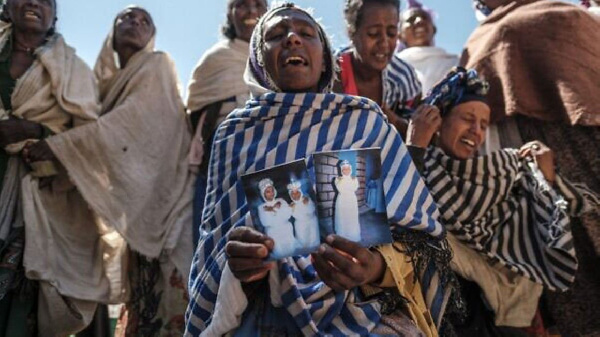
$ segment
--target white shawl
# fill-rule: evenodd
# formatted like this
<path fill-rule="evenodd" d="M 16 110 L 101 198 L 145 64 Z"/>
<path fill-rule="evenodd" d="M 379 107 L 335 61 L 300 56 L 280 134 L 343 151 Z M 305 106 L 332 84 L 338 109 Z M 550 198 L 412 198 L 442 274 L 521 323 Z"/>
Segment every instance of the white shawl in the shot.
<path fill-rule="evenodd" d="M 449 71 L 459 63 L 459 57 L 456 55 L 447 53 L 444 49 L 432 46 L 430 47 L 413 47 L 402 50 L 398 55 L 401 59 L 405 61 L 415 68 L 418 78 L 422 85 L 424 95 L 437 83 L 444 78 Z"/>

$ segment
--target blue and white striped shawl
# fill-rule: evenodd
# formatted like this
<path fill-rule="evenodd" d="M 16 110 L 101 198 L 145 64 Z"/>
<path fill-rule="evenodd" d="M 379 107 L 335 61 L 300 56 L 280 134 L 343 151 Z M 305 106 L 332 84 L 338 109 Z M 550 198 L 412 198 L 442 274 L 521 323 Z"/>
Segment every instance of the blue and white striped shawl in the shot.
<path fill-rule="evenodd" d="M 382 151 L 382 171 L 385 175 L 384 185 L 386 194 L 388 216 L 393 223 L 392 230 L 409 229 L 426 232 L 434 238 L 443 238 L 445 233 L 441 224 L 436 221 L 438 213 L 435 203 L 418 173 L 396 129 L 389 125 L 378 106 L 366 98 L 334 94 L 300 94 L 268 93 L 249 101 L 244 109 L 234 110 L 220 126 L 215 137 L 210 165 L 209 180 L 201 230 L 202 234 L 192 265 L 190 284 L 190 303 L 186 317 L 188 334 L 197 335 L 211 323 L 222 273 L 227 260 L 224 248 L 230 231 L 237 226 L 253 226 L 240 178 L 244 174 L 303 158 L 309 158 L 312 153 L 323 151 L 380 147 Z M 305 335 L 367 335 L 380 320 L 380 304 L 376 301 L 363 302 L 358 291 L 335 293 L 319 280 L 309 256 L 298 256 L 278 261 L 278 268 L 283 290 L 281 294 L 281 301 Z M 432 284 L 424 291 L 429 303 L 440 306 L 444 292 Z M 313 164 L 309 159 L 308 167 L 314 179 Z M 443 307 L 431 311 L 442 315 Z"/>
<path fill-rule="evenodd" d="M 517 149 L 506 149 L 468 160 L 457 160 L 449 157 L 439 148 L 429 147 L 426 157 L 426 167 L 424 177 L 438 205 L 446 228 L 465 244 L 512 270 L 552 290 L 567 290 L 574 280 L 578 264 L 575 255 L 569 215 L 579 215 L 597 206 L 600 202 L 593 192 L 584 186 L 572 184 L 558 175 L 555 189 L 543 187 L 544 182 L 519 157 Z"/>

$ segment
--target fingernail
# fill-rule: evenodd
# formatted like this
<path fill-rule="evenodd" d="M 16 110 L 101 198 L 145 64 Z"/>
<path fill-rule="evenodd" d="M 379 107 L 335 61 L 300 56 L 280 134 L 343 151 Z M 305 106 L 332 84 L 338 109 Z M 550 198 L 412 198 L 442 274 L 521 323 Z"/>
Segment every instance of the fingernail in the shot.
<path fill-rule="evenodd" d="M 262 247 L 257 250 L 259 251 L 257 251 L 259 256 L 266 256 L 267 254 L 267 249 L 263 247 Z"/>
<path fill-rule="evenodd" d="M 319 253 L 324 253 L 326 251 L 327 247 L 325 244 L 322 244 L 319 249 Z"/>
<path fill-rule="evenodd" d="M 328 235 L 326 238 L 326 242 L 330 244 L 334 242 L 334 238 L 335 239 L 333 235 Z"/>

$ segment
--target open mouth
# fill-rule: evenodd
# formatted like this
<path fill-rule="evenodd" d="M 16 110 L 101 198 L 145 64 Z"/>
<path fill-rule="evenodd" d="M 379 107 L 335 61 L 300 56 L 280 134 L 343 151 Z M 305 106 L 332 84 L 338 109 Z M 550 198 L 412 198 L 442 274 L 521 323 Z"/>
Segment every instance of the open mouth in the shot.
<path fill-rule="evenodd" d="M 243 20 L 243 23 L 248 26 L 255 26 L 257 24 L 258 20 L 255 18 L 251 18 Z"/>
<path fill-rule="evenodd" d="M 387 62 L 389 58 L 389 55 L 386 53 L 377 53 L 374 55 L 376 60 L 380 62 Z"/>
<path fill-rule="evenodd" d="M 41 18 L 39 14 L 33 11 L 29 10 L 26 10 L 24 14 L 24 18 L 29 19 L 31 19 L 40 20 Z"/>
<path fill-rule="evenodd" d="M 308 61 L 304 58 L 300 56 L 291 56 L 286 58 L 284 64 L 285 66 L 289 65 L 294 66 L 306 66 L 308 65 Z"/>
<path fill-rule="evenodd" d="M 476 144 L 474 141 L 466 138 L 461 138 L 461 143 L 462 143 L 468 146 L 468 147 L 475 148 Z"/>

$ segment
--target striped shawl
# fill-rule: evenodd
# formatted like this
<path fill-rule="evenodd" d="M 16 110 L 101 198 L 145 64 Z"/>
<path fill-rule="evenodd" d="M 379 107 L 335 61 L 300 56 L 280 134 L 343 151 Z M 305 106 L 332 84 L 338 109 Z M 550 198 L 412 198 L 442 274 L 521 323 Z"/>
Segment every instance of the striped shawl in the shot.
<path fill-rule="evenodd" d="M 384 182 L 387 204 L 387 211 L 394 233 L 409 229 L 429 234 L 435 243 L 444 236 L 444 229 L 436 220 L 438 213 L 434 202 L 416 170 L 398 133 L 388 124 L 377 104 L 365 98 L 333 94 L 301 94 L 267 93 L 248 102 L 246 108 L 233 111 L 218 129 L 213 146 L 200 241 L 194 259 L 190 281 L 190 303 L 187 314 L 187 335 L 198 335 L 213 323 L 215 306 L 220 290 L 227 287 L 222 278 L 227 259 L 224 248 L 231 230 L 239 226 L 253 226 L 240 177 L 244 174 L 307 157 L 309 170 L 314 180 L 313 164 L 310 155 L 319 151 L 380 147 L 382 151 L 382 171 L 386 174 Z M 368 335 L 379 321 L 381 305 L 376 301 L 365 301 L 358 291 L 335 293 L 320 280 L 308 256 L 297 256 L 278 261 L 278 277 L 281 285 L 279 289 L 271 289 L 271 301 L 285 306 L 304 335 Z M 442 306 L 444 293 L 437 282 L 428 282 L 423 294 L 433 306 Z M 444 309 L 430 310 L 441 316 Z"/>
<path fill-rule="evenodd" d="M 556 189 L 544 189 L 545 181 L 541 178 L 536 178 L 541 172 L 532 168 L 519 158 L 517 150 L 507 149 L 469 160 L 458 160 L 448 157 L 440 148 L 432 147 L 427 151 L 425 177 L 439 208 L 446 228 L 465 244 L 512 270 L 552 290 L 566 291 L 573 282 L 578 265 L 570 227 L 570 215 L 578 215 L 599 204 L 599 200 L 586 186 L 574 185 L 558 176 Z"/>

